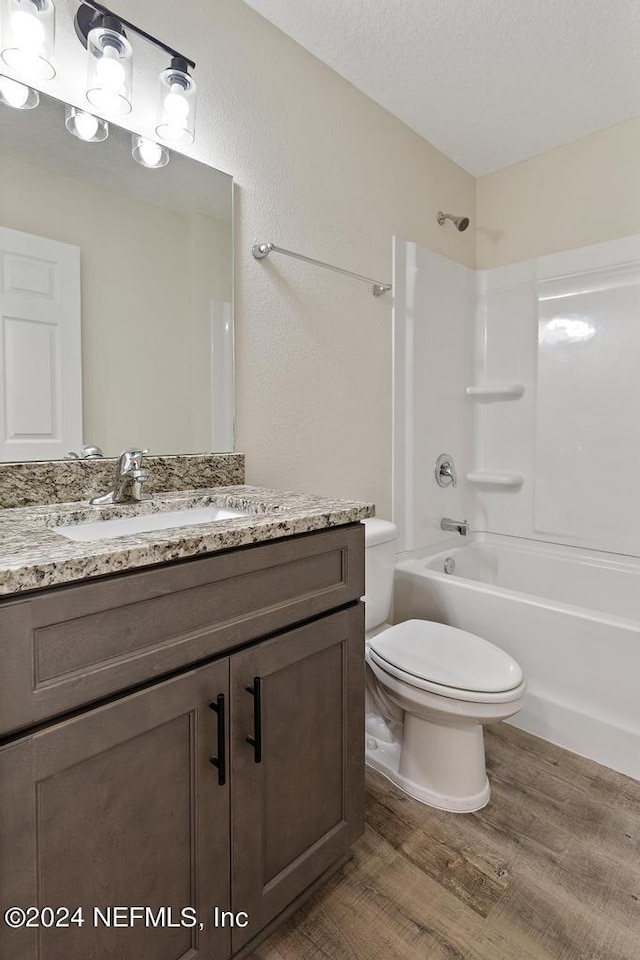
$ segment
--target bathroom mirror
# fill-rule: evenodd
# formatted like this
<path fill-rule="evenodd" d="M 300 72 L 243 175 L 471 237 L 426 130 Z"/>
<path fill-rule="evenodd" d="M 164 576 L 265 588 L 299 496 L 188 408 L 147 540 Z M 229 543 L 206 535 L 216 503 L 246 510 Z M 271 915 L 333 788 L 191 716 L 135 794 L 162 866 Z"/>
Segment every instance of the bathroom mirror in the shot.
<path fill-rule="evenodd" d="M 88 443 L 99 445 L 108 457 L 131 445 L 147 446 L 154 454 L 187 453 L 233 449 L 232 177 L 171 150 L 167 166 L 147 169 L 132 158 L 132 133 L 111 124 L 104 142 L 86 142 L 70 134 L 65 126 L 65 104 L 41 94 L 38 108 L 20 111 L 0 104 L 0 205 L 2 346 L 0 352 L 0 414 L 5 425 L 0 461 L 58 459 Z"/>

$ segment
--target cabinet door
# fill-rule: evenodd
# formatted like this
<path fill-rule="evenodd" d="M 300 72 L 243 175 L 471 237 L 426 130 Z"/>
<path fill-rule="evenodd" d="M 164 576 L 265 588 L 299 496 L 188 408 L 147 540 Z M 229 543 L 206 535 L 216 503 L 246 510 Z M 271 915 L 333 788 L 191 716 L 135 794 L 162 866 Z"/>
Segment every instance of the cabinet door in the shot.
<path fill-rule="evenodd" d="M 90 711 L 36 733 L 0 750 L 0 902 L 3 913 L 8 906 L 83 907 L 84 926 L 12 930 L 0 924 L 0 956 L 20 960 L 183 960 L 195 958 L 223 960 L 230 955 L 229 933 L 210 924 L 213 908 L 229 906 L 229 788 L 209 758 L 218 754 L 218 714 L 209 707 L 222 694 L 228 700 L 229 662 L 227 658 Z M 92 913 L 95 906 L 107 917 L 109 908 L 149 906 L 162 925 L 154 928 L 152 917 L 131 918 L 131 925 L 108 928 Z M 192 928 L 179 926 L 183 907 L 197 908 L 198 924 Z"/>
<path fill-rule="evenodd" d="M 345 853 L 364 828 L 364 638 L 363 607 L 359 604 L 274 638 L 231 658 L 232 730 L 232 885 L 234 910 L 249 914 L 249 926 L 234 928 L 232 938 L 234 952 L 247 942 Z"/>

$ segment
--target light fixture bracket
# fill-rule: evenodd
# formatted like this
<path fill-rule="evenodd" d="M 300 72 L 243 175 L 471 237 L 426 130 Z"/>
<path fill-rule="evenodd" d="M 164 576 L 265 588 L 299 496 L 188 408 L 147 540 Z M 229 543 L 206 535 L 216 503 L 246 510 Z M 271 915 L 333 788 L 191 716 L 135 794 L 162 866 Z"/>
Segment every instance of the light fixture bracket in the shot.
<path fill-rule="evenodd" d="M 148 42 L 167 53 L 174 60 L 179 61 L 179 67 L 176 62 L 176 68 L 188 73 L 188 68 L 195 69 L 195 62 L 122 17 L 114 13 L 101 4 L 92 0 L 85 0 L 79 7 L 74 18 L 75 31 L 81 43 L 86 49 L 88 41 L 88 35 L 91 29 L 101 26 L 106 27 L 125 36 L 125 27 Z"/>
<path fill-rule="evenodd" d="M 89 31 L 97 27 L 103 27 L 120 34 L 126 37 L 121 21 L 107 11 L 103 12 L 95 9 L 94 6 L 87 3 L 82 3 L 78 9 L 74 18 L 74 23 L 76 34 L 78 38 L 85 48 L 87 48 Z"/>
<path fill-rule="evenodd" d="M 191 65 L 190 61 L 187 61 L 184 57 L 178 56 L 172 56 L 170 64 L 170 69 L 174 70 L 178 70 L 186 75 L 188 75 L 189 68 Z"/>

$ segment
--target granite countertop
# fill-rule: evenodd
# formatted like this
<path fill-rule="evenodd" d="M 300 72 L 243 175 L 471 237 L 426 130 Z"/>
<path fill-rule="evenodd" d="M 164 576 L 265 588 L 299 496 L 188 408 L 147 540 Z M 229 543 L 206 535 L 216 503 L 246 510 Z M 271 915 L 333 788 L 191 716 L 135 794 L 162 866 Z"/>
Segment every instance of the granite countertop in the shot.
<path fill-rule="evenodd" d="M 80 502 L 43 505 L 0 510 L 0 594 L 5 596 L 140 568 L 147 566 L 355 522 L 375 514 L 374 506 L 368 503 L 330 499 L 241 485 L 156 494 L 152 501 L 130 505 L 94 506 Z M 218 505 L 246 511 L 251 516 L 86 542 L 71 541 L 55 531 L 56 526 L 136 515 L 159 513 L 205 505 Z"/>

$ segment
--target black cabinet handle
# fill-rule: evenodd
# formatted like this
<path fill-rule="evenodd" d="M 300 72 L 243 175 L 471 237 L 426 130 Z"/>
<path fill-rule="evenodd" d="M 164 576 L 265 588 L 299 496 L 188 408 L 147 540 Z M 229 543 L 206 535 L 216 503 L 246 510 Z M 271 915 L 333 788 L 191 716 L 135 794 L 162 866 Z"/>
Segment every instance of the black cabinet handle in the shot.
<path fill-rule="evenodd" d="M 254 747 L 254 758 L 256 763 L 260 763 L 262 759 L 262 732 L 261 709 L 261 677 L 255 677 L 252 686 L 246 686 L 246 691 L 254 697 L 254 737 L 249 736 L 245 740 Z"/>
<path fill-rule="evenodd" d="M 210 761 L 218 770 L 218 782 L 221 786 L 225 784 L 226 780 L 226 756 L 225 713 L 225 699 L 224 694 L 219 694 L 216 701 L 210 702 L 210 707 L 217 715 L 217 757 L 211 757 Z"/>

